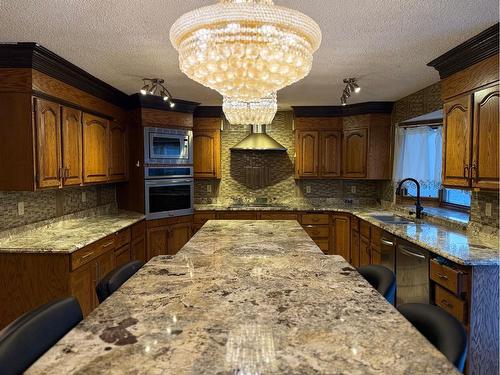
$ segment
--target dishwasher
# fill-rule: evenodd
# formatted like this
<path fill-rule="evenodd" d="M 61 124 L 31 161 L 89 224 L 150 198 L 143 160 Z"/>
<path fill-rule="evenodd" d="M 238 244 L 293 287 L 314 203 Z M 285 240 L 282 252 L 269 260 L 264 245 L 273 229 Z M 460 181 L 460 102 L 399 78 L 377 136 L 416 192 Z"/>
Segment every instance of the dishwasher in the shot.
<path fill-rule="evenodd" d="M 396 305 L 407 303 L 429 303 L 429 263 L 430 257 L 428 251 L 417 246 L 405 240 L 396 239 L 396 278 L 397 282 Z"/>

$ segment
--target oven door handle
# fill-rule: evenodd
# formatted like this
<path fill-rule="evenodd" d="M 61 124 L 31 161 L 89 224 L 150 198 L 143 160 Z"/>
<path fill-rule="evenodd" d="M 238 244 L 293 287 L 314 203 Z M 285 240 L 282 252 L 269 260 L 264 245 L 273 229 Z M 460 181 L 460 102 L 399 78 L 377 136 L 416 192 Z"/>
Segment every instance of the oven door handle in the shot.
<path fill-rule="evenodd" d="M 148 186 L 171 186 L 178 185 L 193 184 L 195 180 L 191 179 L 164 179 L 162 180 L 148 180 L 145 182 L 147 187 Z"/>

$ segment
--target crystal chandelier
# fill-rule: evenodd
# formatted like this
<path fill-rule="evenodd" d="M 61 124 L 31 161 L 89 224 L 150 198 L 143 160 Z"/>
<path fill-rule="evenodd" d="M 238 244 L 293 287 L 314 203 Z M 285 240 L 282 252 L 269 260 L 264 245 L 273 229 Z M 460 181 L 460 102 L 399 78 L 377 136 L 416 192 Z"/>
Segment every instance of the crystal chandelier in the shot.
<path fill-rule="evenodd" d="M 242 101 L 236 98 L 223 97 L 223 111 L 229 123 L 235 125 L 265 125 L 271 123 L 277 111 L 277 96 L 275 91 L 273 93 L 265 97 L 256 100 L 248 101 Z"/>
<path fill-rule="evenodd" d="M 274 5 L 272 0 L 220 0 L 217 4 L 196 9 L 183 15 L 175 22 L 170 31 L 170 40 L 179 53 L 179 68 L 190 78 L 217 91 L 223 96 L 248 101 L 264 97 L 303 78 L 310 72 L 314 53 L 321 43 L 321 31 L 315 21 L 300 12 L 287 8 Z"/>

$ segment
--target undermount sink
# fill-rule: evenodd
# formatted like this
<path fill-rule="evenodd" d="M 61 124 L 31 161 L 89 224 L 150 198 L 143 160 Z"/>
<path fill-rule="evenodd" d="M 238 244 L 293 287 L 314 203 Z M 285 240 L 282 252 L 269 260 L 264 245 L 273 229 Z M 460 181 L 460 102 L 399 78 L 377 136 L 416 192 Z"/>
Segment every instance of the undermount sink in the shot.
<path fill-rule="evenodd" d="M 388 224 L 409 224 L 414 223 L 414 221 L 410 219 L 403 217 L 395 215 L 369 215 L 373 218 Z"/>

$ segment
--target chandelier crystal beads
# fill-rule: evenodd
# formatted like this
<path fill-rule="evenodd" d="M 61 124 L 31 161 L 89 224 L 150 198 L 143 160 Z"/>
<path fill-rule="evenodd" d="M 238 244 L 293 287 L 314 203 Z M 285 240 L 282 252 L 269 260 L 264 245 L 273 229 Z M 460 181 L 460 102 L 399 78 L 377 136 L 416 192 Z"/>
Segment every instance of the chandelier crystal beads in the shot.
<path fill-rule="evenodd" d="M 242 101 L 238 99 L 225 97 L 223 99 L 223 111 L 229 123 L 235 125 L 265 125 L 270 124 L 273 120 L 277 111 L 277 98 L 276 91 L 270 95 L 263 98 L 251 101 Z"/>
<path fill-rule="evenodd" d="M 225 97 L 249 101 L 262 98 L 305 77 L 310 71 L 314 54 L 321 42 L 321 30 L 314 20 L 298 11 L 274 5 L 272 0 L 220 0 L 217 4 L 196 9 L 183 15 L 175 22 L 170 31 L 170 40 L 179 53 L 179 63 L 181 71 L 194 80 L 217 91 Z"/>

